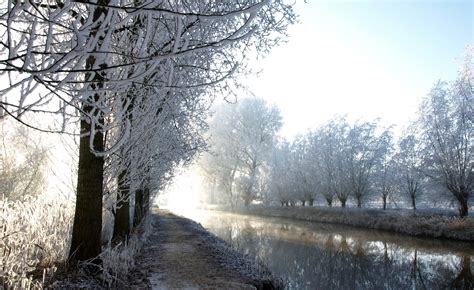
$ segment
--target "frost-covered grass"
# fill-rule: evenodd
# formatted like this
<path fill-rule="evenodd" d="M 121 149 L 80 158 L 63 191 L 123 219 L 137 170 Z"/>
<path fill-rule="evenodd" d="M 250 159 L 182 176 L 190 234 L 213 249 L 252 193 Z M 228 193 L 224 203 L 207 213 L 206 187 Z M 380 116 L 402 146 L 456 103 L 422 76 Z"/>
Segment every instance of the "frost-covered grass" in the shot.
<path fill-rule="evenodd" d="M 470 216 L 462 219 L 451 214 L 447 213 L 432 212 L 428 210 L 417 211 L 409 210 L 392 210 L 370 209 L 344 208 L 310 207 L 252 207 L 254 208 L 236 210 L 240 213 L 263 216 L 288 218 L 309 221 L 340 224 L 379 230 L 386 230 L 414 236 L 422 236 L 453 239 L 467 241 L 474 241 L 474 217 Z"/>
<path fill-rule="evenodd" d="M 54 272 L 57 264 L 66 260 L 70 239 L 70 234 L 73 216 L 73 204 L 69 201 L 64 201 L 60 199 L 54 199 L 43 196 L 27 197 L 22 200 L 13 201 L 4 197 L 0 197 L 0 283 L 4 288 L 11 287 L 24 289 L 33 288 L 41 288 L 45 280 L 49 278 Z"/>
<path fill-rule="evenodd" d="M 135 265 L 135 257 L 141 248 L 150 231 L 149 221 L 145 220 L 141 226 L 137 229 L 127 242 L 113 246 L 109 243 L 104 246 L 101 255 L 102 263 L 100 277 L 91 277 L 84 270 L 88 263 L 80 263 L 77 268 L 68 267 L 67 259 L 70 243 L 74 209 L 73 201 L 43 196 L 38 196 L 13 201 L 3 197 L 0 198 L 0 288 L 39 289 L 51 284 L 60 288 L 95 287 L 107 287 L 125 284 L 124 278 Z"/>
<path fill-rule="evenodd" d="M 103 268 L 104 280 L 107 284 L 108 287 L 120 285 L 126 285 L 127 281 L 122 278 L 126 277 L 129 274 L 131 270 L 135 268 L 135 258 L 142 248 L 147 239 L 150 234 L 152 228 L 148 216 L 131 236 L 129 240 L 122 244 L 117 245 L 113 247 L 109 243 L 102 252 L 101 257 L 103 262 L 102 266 Z"/>
<path fill-rule="evenodd" d="M 137 254 L 141 251 L 149 236 L 152 228 L 147 216 L 140 226 L 136 228 L 130 236 L 128 240 L 117 245 L 112 245 L 110 242 L 103 246 L 102 251 L 100 255 L 101 265 L 93 264 L 87 262 L 81 262 L 74 268 L 70 269 L 66 269 L 60 273 L 55 278 L 53 283 L 48 285 L 53 288 L 58 288 L 62 289 L 71 288 L 91 288 L 95 289 L 102 288 L 128 288 L 128 283 L 130 278 L 130 272 L 137 267 L 136 260 Z M 114 224 L 107 220 L 103 222 L 106 225 L 112 225 Z M 102 231 L 112 231 L 106 227 Z M 93 265 L 93 270 L 89 269 Z"/>

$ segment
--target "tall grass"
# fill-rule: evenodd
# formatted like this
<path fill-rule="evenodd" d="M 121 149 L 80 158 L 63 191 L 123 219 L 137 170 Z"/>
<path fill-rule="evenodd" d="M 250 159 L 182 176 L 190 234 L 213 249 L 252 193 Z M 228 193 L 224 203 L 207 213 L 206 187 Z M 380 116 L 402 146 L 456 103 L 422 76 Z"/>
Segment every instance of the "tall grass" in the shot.
<path fill-rule="evenodd" d="M 42 288 L 43 281 L 54 273 L 56 263 L 66 260 L 70 241 L 72 220 L 74 211 L 71 201 L 50 198 L 46 196 L 38 196 L 36 197 L 26 197 L 22 200 L 11 200 L 5 197 L 0 197 L 0 284 L 5 288 Z"/>
<path fill-rule="evenodd" d="M 137 231 L 133 233 L 127 241 L 116 246 L 112 247 L 110 243 L 103 249 L 101 255 L 104 279 L 108 287 L 126 285 L 127 281 L 123 280 L 123 277 L 127 276 L 131 270 L 135 268 L 135 258 L 140 251 L 150 235 L 152 227 L 149 218 L 145 218 L 141 225 L 137 229 Z"/>
<path fill-rule="evenodd" d="M 69 249 L 74 211 L 74 203 L 69 200 L 56 199 L 45 196 L 37 196 L 14 201 L 4 197 L 0 197 L 0 288 L 40 289 L 52 282 L 58 264 L 66 264 Z M 102 261 L 100 279 L 89 277 L 80 268 L 88 263 L 81 263 L 77 269 L 65 269 L 70 273 L 61 273 L 62 281 L 55 281 L 52 286 L 77 287 L 74 283 L 80 280 L 86 283 L 81 286 L 104 287 L 126 285 L 127 281 L 123 278 L 135 267 L 135 257 L 142 247 L 151 231 L 150 219 L 145 219 L 141 226 L 137 228 L 128 240 L 118 245 L 112 246 L 110 242 L 105 241 L 100 257 Z M 111 233 L 113 221 L 109 215 L 104 221 L 103 233 Z M 107 239 L 108 234 L 102 235 Z"/>

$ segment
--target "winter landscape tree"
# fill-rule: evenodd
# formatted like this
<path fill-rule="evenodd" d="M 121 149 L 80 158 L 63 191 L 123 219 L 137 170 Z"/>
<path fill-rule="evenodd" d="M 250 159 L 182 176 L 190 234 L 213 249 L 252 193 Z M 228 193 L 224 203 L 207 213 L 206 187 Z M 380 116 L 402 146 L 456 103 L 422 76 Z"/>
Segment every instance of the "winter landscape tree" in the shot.
<path fill-rule="evenodd" d="M 409 132 L 400 140 L 398 150 L 394 157 L 397 167 L 396 172 L 398 188 L 401 193 L 406 197 L 409 198 L 413 210 L 417 210 L 417 201 L 423 192 L 424 175 L 422 171 L 422 149 L 418 138 L 413 130 L 409 130 Z"/>
<path fill-rule="evenodd" d="M 396 166 L 392 156 L 393 152 L 389 152 L 393 150 L 391 144 L 390 147 L 386 148 L 388 154 L 376 165 L 376 169 L 373 177 L 374 189 L 378 195 L 382 200 L 382 207 L 385 211 L 387 209 L 387 205 L 392 193 L 393 193 L 397 184 L 396 181 L 395 174 Z"/>
<path fill-rule="evenodd" d="M 80 145 L 77 202 L 71 252 L 77 260 L 86 260 L 97 256 L 100 252 L 100 237 L 103 185 L 109 179 L 104 177 L 104 165 L 111 154 L 120 149 L 130 135 L 130 122 L 126 113 L 131 103 L 126 97 L 130 89 L 150 87 L 161 94 L 178 89 L 203 94 L 208 87 L 215 86 L 216 90 L 223 91 L 232 84 L 223 80 L 242 71 L 238 65 L 246 52 L 255 49 L 261 52 L 267 51 L 278 42 L 287 25 L 295 20 L 291 7 L 279 1 L 248 1 L 239 4 L 195 3 L 139 2 L 98 1 L 94 2 L 39 3 L 23 2 L 9 3 L 3 10 L 5 16 L 3 20 L 1 71 L 10 77 L 10 84 L 2 89 L 2 109 L 9 115 L 24 123 L 21 117 L 27 113 L 51 114 L 59 117 L 60 128 L 49 128 L 47 124 L 26 124 L 44 131 L 63 132 L 74 126 L 68 126 L 80 120 Z M 142 118 L 155 118 L 158 109 L 151 94 L 139 95 L 142 100 L 133 100 L 153 108 L 154 113 Z M 19 97 L 3 98 L 7 93 Z M 134 25 L 137 21 L 141 23 L 139 29 Z M 115 138 L 103 139 L 115 133 Z M 166 101 L 163 110 L 169 108 Z"/>
<path fill-rule="evenodd" d="M 7 198 L 14 200 L 23 199 L 32 195 L 37 195 L 44 191 L 47 177 L 46 173 L 49 162 L 49 155 L 48 148 L 37 134 L 31 129 L 15 123 L 7 118 L 4 119 L 0 118 L 0 135 L 1 139 L 0 146 L 0 194 Z"/>
<path fill-rule="evenodd" d="M 291 153 L 290 144 L 284 141 L 279 143 L 273 148 L 269 164 L 270 166 L 269 186 L 273 200 L 277 201 L 283 206 L 288 206 L 290 202 L 294 197 L 292 196 L 293 190 L 292 191 L 293 182 L 290 175 L 291 161 Z"/>
<path fill-rule="evenodd" d="M 361 208 L 363 199 L 368 195 L 371 188 L 371 183 L 378 164 L 384 159 L 390 145 L 391 138 L 389 130 L 381 129 L 381 126 L 376 122 L 365 122 L 363 123 L 356 123 L 351 127 L 347 137 L 350 148 L 349 158 L 350 181 L 353 194 L 357 201 L 357 207 Z M 377 132 L 378 129 L 382 132 Z"/>
<path fill-rule="evenodd" d="M 211 156 L 204 157 L 203 167 L 206 163 L 210 168 L 219 168 L 211 173 L 216 175 L 217 184 L 220 184 L 229 198 L 233 201 L 234 190 L 236 190 L 246 206 L 259 196 L 258 181 L 261 177 L 262 169 L 268 161 L 277 132 L 281 125 L 281 119 L 278 109 L 270 106 L 262 99 L 253 98 L 239 100 L 236 105 L 224 104 L 220 106 L 211 124 L 210 137 L 209 143 Z"/>
<path fill-rule="evenodd" d="M 432 179 L 445 186 L 459 202 L 459 214 L 464 217 L 468 215 L 468 201 L 474 188 L 474 124 L 472 116 L 474 115 L 472 103 L 474 103 L 472 80 L 472 63 L 470 67 L 464 67 L 456 81 L 450 85 L 440 81 L 434 86 L 429 95 L 424 98 L 420 110 L 420 122 L 425 149 L 425 164 L 426 172 Z M 467 56 L 472 60 L 472 54 Z"/>

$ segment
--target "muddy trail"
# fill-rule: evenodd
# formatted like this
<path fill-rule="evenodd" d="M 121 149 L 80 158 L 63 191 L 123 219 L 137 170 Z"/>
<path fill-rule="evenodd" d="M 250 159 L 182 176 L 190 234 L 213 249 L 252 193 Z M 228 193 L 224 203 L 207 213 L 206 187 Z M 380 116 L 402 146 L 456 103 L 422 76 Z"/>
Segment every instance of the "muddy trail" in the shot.
<path fill-rule="evenodd" d="M 156 210 L 151 217 L 153 230 L 148 240 L 136 262 L 137 267 L 136 280 L 131 282 L 129 286 L 140 288 L 146 285 L 153 289 L 271 289 L 280 288 L 275 280 L 267 269 L 255 263 L 250 257 L 246 257 L 232 249 L 224 242 L 208 232 L 198 224 L 188 219 L 177 216 L 165 210 Z"/>

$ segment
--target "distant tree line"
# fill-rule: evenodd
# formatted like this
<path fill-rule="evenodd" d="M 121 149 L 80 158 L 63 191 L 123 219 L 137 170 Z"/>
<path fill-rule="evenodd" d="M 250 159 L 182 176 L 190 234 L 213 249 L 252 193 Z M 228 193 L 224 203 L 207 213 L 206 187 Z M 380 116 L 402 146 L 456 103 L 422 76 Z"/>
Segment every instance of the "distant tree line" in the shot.
<path fill-rule="evenodd" d="M 246 206 L 252 201 L 267 203 L 277 202 L 284 206 L 299 204 L 313 206 L 316 199 L 322 197 L 329 208 L 337 202 L 344 208 L 350 199 L 360 208 L 368 201 L 380 203 L 382 208 L 386 210 L 390 201 L 407 203 L 416 211 L 420 197 L 436 202 L 444 193 L 457 203 L 460 216 L 468 216 L 469 200 L 474 190 L 474 142 L 473 53 L 469 52 L 456 80 L 450 83 L 440 81 L 435 84 L 429 94 L 422 99 L 415 121 L 402 131 L 402 135 L 395 140 L 392 127 L 383 127 L 379 120 L 350 122 L 344 117 L 336 117 L 325 124 L 291 141 L 277 140 L 277 134 L 282 122 L 277 109 L 268 105 L 261 99 L 245 99 L 234 106 L 228 104 L 219 108 L 210 129 L 210 150 L 200 158 L 200 166 L 211 201 L 224 203 L 233 206 L 241 202 Z"/>

